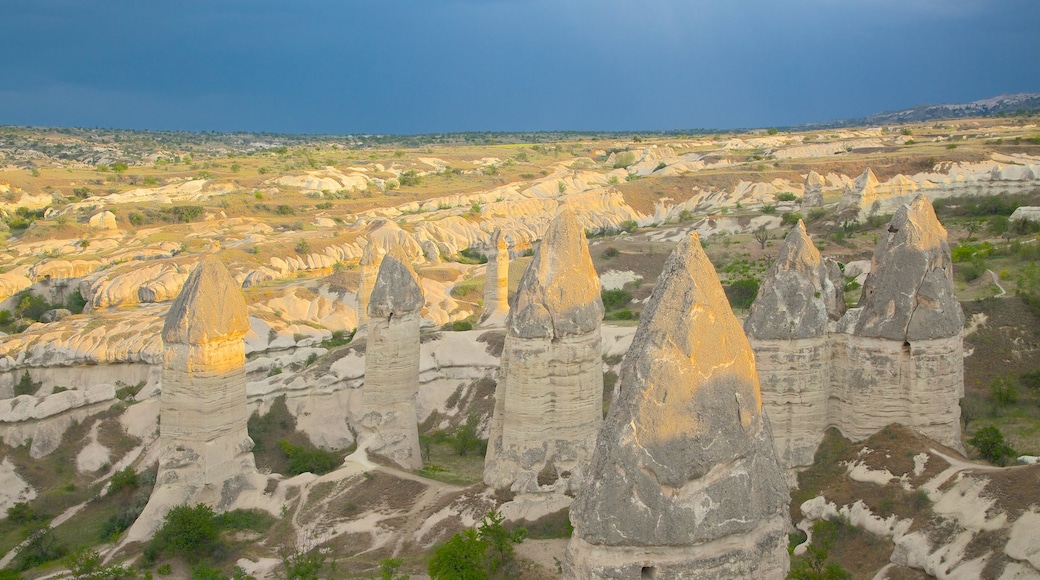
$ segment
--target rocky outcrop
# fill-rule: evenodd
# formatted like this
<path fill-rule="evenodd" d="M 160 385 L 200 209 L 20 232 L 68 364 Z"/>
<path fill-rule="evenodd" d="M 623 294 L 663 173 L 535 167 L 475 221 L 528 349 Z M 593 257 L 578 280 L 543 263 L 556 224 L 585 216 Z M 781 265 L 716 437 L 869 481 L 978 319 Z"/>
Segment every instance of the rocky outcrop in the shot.
<path fill-rule="evenodd" d="M 1008 220 L 1013 221 L 1017 221 L 1028 220 L 1034 222 L 1040 222 L 1040 207 L 1030 206 L 1021 206 L 1016 208 Z"/>
<path fill-rule="evenodd" d="M 163 514 L 176 505 L 206 503 L 221 511 L 231 505 L 242 491 L 256 488 L 263 478 L 257 474 L 246 424 L 247 420 L 244 336 L 249 329 L 247 307 L 239 288 L 219 259 L 211 255 L 204 258 L 192 273 L 168 312 L 161 334 L 164 346 L 160 411 L 159 466 L 155 490 L 144 512 L 128 536 L 135 538 L 147 537 L 155 530 Z"/>
<path fill-rule="evenodd" d="M 953 291 L 952 278 L 953 271 L 946 231 L 938 221 L 928 199 L 923 194 L 896 212 L 874 254 L 859 306 L 846 313 L 839 323 L 833 346 L 835 362 L 832 377 L 832 396 L 836 397 L 835 421 L 845 435 L 856 440 L 864 438 L 890 423 L 897 422 L 916 428 L 935 440 L 955 448 L 960 448 L 960 415 L 959 400 L 963 395 L 963 313 Z"/>
<path fill-rule="evenodd" d="M 91 229 L 98 230 L 118 230 L 115 213 L 106 210 L 89 217 L 88 224 Z"/>
<path fill-rule="evenodd" d="M 365 381 L 362 394 L 363 410 L 360 446 L 371 456 L 384 458 L 407 470 L 422 468 L 422 460 L 419 444 L 415 402 L 419 386 L 420 313 L 425 300 L 416 275 L 402 253 L 394 252 L 382 259 L 367 308 L 368 320 L 368 339 L 365 362 Z"/>
<path fill-rule="evenodd" d="M 484 474 L 485 483 L 496 488 L 508 488 L 516 492 L 574 491 L 584 480 L 602 415 L 602 371 L 600 322 L 603 315 L 599 281 L 589 253 L 582 226 L 571 211 L 564 209 L 553 221 L 521 281 L 506 324 L 507 329 Z"/>
<path fill-rule="evenodd" d="M 777 260 L 766 275 L 744 325 L 745 330 L 755 355 L 764 406 L 771 420 L 777 454 L 785 468 L 811 465 L 817 448 L 827 427 L 827 409 L 830 390 L 830 352 L 827 333 L 829 323 L 845 313 L 842 281 L 836 263 L 822 259 L 800 219 L 780 248 Z"/>
<path fill-rule="evenodd" d="M 484 286 L 483 309 L 480 320 L 480 325 L 487 327 L 499 327 L 504 325 L 509 310 L 508 297 L 509 252 L 507 243 L 501 229 L 497 227 L 491 239 L 491 249 L 488 254 L 488 260 L 486 265 Z"/>
<path fill-rule="evenodd" d="M 569 512 L 575 530 L 567 551 L 567 576 L 574 578 L 751 578 L 784 578 L 790 565 L 787 551 L 788 491 L 773 445 L 769 424 L 762 409 L 754 356 L 696 235 L 683 240 L 665 264 L 621 369 L 621 388 L 598 437 L 587 483 L 579 492 Z"/>
<path fill-rule="evenodd" d="M 810 170 L 803 184 L 803 195 L 801 203 L 803 209 L 817 207 L 823 206 L 823 189 L 826 184 L 825 178 L 819 174 L 812 170 Z"/>
<path fill-rule="evenodd" d="M 368 307 L 372 291 L 374 287 L 381 264 L 386 252 L 381 246 L 370 241 L 365 247 L 359 263 L 360 267 L 360 281 L 357 296 L 358 308 L 357 315 L 358 319 L 357 332 L 362 333 L 367 331 Z"/>

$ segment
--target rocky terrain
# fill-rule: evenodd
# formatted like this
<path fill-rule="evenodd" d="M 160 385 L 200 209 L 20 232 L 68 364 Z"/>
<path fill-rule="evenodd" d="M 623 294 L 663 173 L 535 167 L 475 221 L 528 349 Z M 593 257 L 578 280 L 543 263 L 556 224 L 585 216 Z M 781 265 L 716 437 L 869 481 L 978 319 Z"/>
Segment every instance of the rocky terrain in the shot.
<path fill-rule="evenodd" d="M 5 565 L 31 577 L 53 573 L 57 564 L 27 564 L 16 547 L 44 526 L 65 549 L 94 548 L 109 562 L 133 562 L 147 570 L 148 541 L 171 506 L 201 502 L 270 519 L 263 531 L 227 532 L 230 555 L 210 562 L 230 576 L 235 565 L 260 579 L 285 569 L 284 553 L 323 553 L 340 564 L 332 575 L 372 577 L 387 558 L 418 576 L 441 544 L 495 510 L 533 535 L 517 547 L 525 575 L 555 577 L 567 568 L 579 577 L 607 574 L 594 566 L 609 551 L 617 574 L 716 569 L 704 546 L 733 547 L 733 574 L 781 575 L 815 555 L 802 537 L 789 563 L 785 534 L 824 521 L 850 523 L 860 536 L 840 530 L 827 559 L 860 577 L 1037 576 L 1036 499 L 1019 491 L 1037 477 L 1032 467 L 991 467 L 1011 455 L 988 456 L 970 440 L 985 427 L 1000 426 L 1017 455 L 1039 455 L 1037 389 L 1027 378 L 1040 368 L 1040 339 L 1034 312 L 1036 231 L 1025 208 L 1040 205 L 1040 131 L 1029 117 L 883 127 L 641 138 L 632 135 L 532 143 L 379 146 L 328 137 L 267 143 L 213 138 L 154 147 L 55 131 L 7 128 L 0 182 L 0 430 L 5 518 L 0 524 Z M 648 511 L 742 520 L 737 526 L 693 527 L 639 518 Z M 684 405 L 735 406 L 717 425 L 679 411 Z M 674 436 L 699 441 L 712 453 L 675 457 Z M 591 458 L 583 442 L 597 434 L 624 442 Z M 650 371 L 675 349 L 686 362 L 669 372 Z M 644 510 L 625 511 L 626 486 L 635 486 Z M 194 307 L 201 278 L 221 292 Z M 215 383 L 234 391 L 233 399 L 205 402 Z M 722 381 L 698 366 L 736 368 L 743 369 Z M 175 575 L 191 576 L 187 560 L 171 557 Z M 567 561 L 567 505 L 576 535 Z M 741 507 L 698 511 L 722 498 Z M 888 547 L 873 551 L 856 548 L 866 537 Z M 709 433 L 727 433 L 723 448 L 708 445 Z M 769 492 L 739 484 L 750 472 Z M 248 414 L 252 452 L 240 442 Z M 196 440 L 172 443 L 172 457 L 170 438 L 178 429 Z M 620 465 L 626 477 L 596 467 L 604 462 Z M 138 483 L 107 494 L 131 473 Z M 218 491 L 239 476 L 238 495 Z M 211 491 L 170 491 L 186 484 Z M 167 498 L 157 512 L 147 498 Z M 647 405 L 659 389 L 659 412 Z"/>

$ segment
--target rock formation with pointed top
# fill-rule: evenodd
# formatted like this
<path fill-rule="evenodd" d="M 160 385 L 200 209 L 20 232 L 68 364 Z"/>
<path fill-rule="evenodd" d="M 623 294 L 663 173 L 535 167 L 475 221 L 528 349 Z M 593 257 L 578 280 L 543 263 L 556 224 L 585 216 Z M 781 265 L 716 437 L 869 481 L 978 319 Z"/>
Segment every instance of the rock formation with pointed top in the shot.
<path fill-rule="evenodd" d="M 382 246 L 370 240 L 365 247 L 359 262 L 360 270 L 360 279 L 357 296 L 358 302 L 358 321 L 357 334 L 361 335 L 367 332 L 368 310 L 370 299 L 382 261 L 386 253 Z"/>
<path fill-rule="evenodd" d="M 257 473 L 252 452 L 253 443 L 247 432 L 247 418 L 244 336 L 249 329 L 247 306 L 240 289 L 218 258 L 210 254 L 203 259 L 188 278 L 169 311 L 161 334 L 164 345 L 160 411 L 159 466 L 155 489 L 147 507 L 130 533 L 130 538 L 147 538 L 154 532 L 166 512 L 177 505 L 205 503 L 221 511 L 228 508 L 243 490 L 261 488 L 265 479 Z"/>
<path fill-rule="evenodd" d="M 819 174 L 812 170 L 810 170 L 803 184 L 803 195 L 801 203 L 803 208 L 819 207 L 823 205 L 823 189 L 826 184 L 825 179 Z"/>
<path fill-rule="evenodd" d="M 784 578 L 787 572 L 788 489 L 774 449 L 768 420 L 763 412 L 753 352 L 732 311 L 712 266 L 695 235 L 683 241 L 667 261 L 644 312 L 621 371 L 621 391 L 601 429 L 586 484 L 580 490 L 569 512 L 575 530 L 567 551 L 567 576 L 574 578 Z"/>
<path fill-rule="evenodd" d="M 896 212 L 873 254 L 871 272 L 865 281 L 859 307 L 850 310 L 839 322 L 834 344 L 835 371 L 832 375 L 832 395 L 837 400 L 834 421 L 846 436 L 856 440 L 863 439 L 888 424 L 898 422 L 918 429 L 928 436 L 946 445 L 960 448 L 960 415 L 959 400 L 963 395 L 963 313 L 953 291 L 951 258 L 945 229 L 939 222 L 927 197 L 922 194 Z"/>
<path fill-rule="evenodd" d="M 488 254 L 484 285 L 483 310 L 480 320 L 480 326 L 487 327 L 500 327 L 504 325 L 509 311 L 508 298 L 508 281 L 509 259 L 508 245 L 502 232 L 501 228 L 496 228 L 491 238 L 491 250 Z"/>
<path fill-rule="evenodd" d="M 572 492 L 583 482 L 602 417 L 602 370 L 600 325 L 603 314 L 599 280 L 591 259 L 582 226 L 571 211 L 563 209 L 551 223 L 534 258 L 521 279 L 515 300 L 509 315 L 484 474 L 485 483 L 496 488 L 508 488 L 516 492 Z"/>
<path fill-rule="evenodd" d="M 365 378 L 362 394 L 363 409 L 361 423 L 360 444 L 370 455 L 385 458 L 403 469 L 411 470 L 422 468 L 415 403 L 419 385 L 420 316 L 425 297 L 416 275 L 404 254 L 393 251 L 382 259 L 367 308 L 368 320 L 368 337 L 365 362 Z"/>
<path fill-rule="evenodd" d="M 780 247 L 777 260 L 766 274 L 758 295 L 743 326 L 756 357 L 764 408 L 770 417 L 777 454 L 785 468 L 811 465 L 817 448 L 827 427 L 827 416 L 830 387 L 830 351 L 827 332 L 829 323 L 844 314 L 843 284 L 837 264 L 821 256 L 807 233 L 801 219 Z"/>

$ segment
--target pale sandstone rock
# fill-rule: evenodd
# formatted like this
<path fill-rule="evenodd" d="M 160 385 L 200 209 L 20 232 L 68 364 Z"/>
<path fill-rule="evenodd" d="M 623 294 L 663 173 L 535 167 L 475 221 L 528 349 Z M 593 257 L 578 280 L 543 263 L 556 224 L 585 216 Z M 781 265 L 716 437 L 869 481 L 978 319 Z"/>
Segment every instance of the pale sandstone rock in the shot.
<path fill-rule="evenodd" d="M 401 468 L 410 470 L 423 467 L 419 444 L 415 401 L 419 387 L 420 313 L 425 300 L 416 275 L 405 256 L 396 251 L 382 259 L 367 308 L 369 333 L 365 361 L 365 381 L 362 395 L 363 405 L 360 446 L 370 454 L 386 458 Z"/>
<path fill-rule="evenodd" d="M 488 253 L 484 285 L 483 310 L 480 320 L 480 325 L 486 327 L 499 327 L 504 325 L 509 311 L 508 298 L 508 288 L 509 254 L 508 245 L 500 228 L 496 228 L 491 240 L 491 249 Z"/>
<path fill-rule="evenodd" d="M 89 218 L 88 223 L 92 229 L 101 230 L 118 230 L 115 213 L 105 210 L 94 215 Z"/>
<path fill-rule="evenodd" d="M 787 468 L 811 465 L 817 448 L 827 427 L 827 408 L 830 386 L 830 352 L 827 334 L 828 323 L 845 312 L 840 273 L 836 284 L 831 277 L 831 261 L 823 259 L 807 234 L 803 223 L 801 219 L 780 248 L 777 260 L 766 274 L 758 295 L 743 326 L 755 354 L 764 407 L 770 417 L 777 455 Z"/>
<path fill-rule="evenodd" d="M 622 366 L 620 392 L 599 435 L 587 483 L 579 492 L 570 512 L 575 531 L 567 552 L 567 575 L 576 578 L 696 577 L 701 578 L 784 578 L 790 565 L 787 552 L 788 490 L 772 442 L 769 424 L 762 410 L 753 354 L 696 235 L 684 240 L 667 261 L 644 313 L 630 350 Z"/>
<path fill-rule="evenodd" d="M 564 209 L 551 224 L 540 247 L 520 281 L 514 307 L 509 313 L 483 481 L 491 486 L 521 492 L 574 491 L 583 482 L 602 416 L 602 354 L 600 324 L 603 313 L 599 281 L 592 262 L 582 227 L 571 211 Z"/>
<path fill-rule="evenodd" d="M 1040 207 L 1026 206 L 1020 206 L 1013 212 L 1009 219 L 1011 221 L 1016 221 L 1027 220 L 1035 222 L 1040 222 Z"/>
<path fill-rule="evenodd" d="M 247 306 L 238 286 L 216 256 L 210 254 L 202 260 L 186 281 L 180 294 L 169 310 L 161 334 L 164 343 L 159 442 L 159 468 L 155 490 L 144 511 L 128 534 L 127 541 L 149 537 L 157 528 L 163 515 L 175 505 L 205 503 L 220 511 L 230 507 L 242 491 L 263 486 L 263 479 L 256 471 L 252 450 L 253 444 L 247 433 L 247 420 L 244 336 L 249 329 Z"/>
<path fill-rule="evenodd" d="M 803 208 L 819 207 L 823 205 L 823 189 L 826 185 L 825 179 L 819 174 L 814 171 L 810 170 L 803 184 L 803 195 L 801 203 Z"/>
<path fill-rule="evenodd" d="M 368 314 L 368 307 L 372 291 L 375 284 L 381 263 L 386 253 L 383 247 L 369 241 L 359 262 L 361 275 L 357 296 L 358 308 L 357 314 L 358 320 L 357 329 L 359 333 L 367 330 Z"/>
<path fill-rule="evenodd" d="M 888 424 L 898 422 L 918 429 L 930 437 L 952 447 L 960 448 L 960 399 L 963 395 L 963 313 L 953 291 L 951 258 L 945 230 L 936 218 L 929 200 L 922 194 L 895 214 L 884 237 L 878 242 L 859 306 L 849 311 L 838 323 L 838 332 L 832 336 L 832 420 L 846 436 L 856 440 L 864 438 Z"/>

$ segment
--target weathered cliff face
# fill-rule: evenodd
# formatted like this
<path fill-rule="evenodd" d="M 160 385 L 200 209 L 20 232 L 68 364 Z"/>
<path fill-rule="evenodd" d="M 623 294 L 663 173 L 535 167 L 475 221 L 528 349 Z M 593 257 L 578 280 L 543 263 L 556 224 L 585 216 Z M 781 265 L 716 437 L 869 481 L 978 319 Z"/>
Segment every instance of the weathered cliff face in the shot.
<path fill-rule="evenodd" d="M 387 459 L 402 468 L 410 470 L 423 467 L 419 444 L 415 402 L 419 386 L 420 313 L 425 300 L 415 273 L 404 255 L 394 252 L 382 260 L 367 309 L 369 334 L 365 362 L 365 381 L 362 394 L 361 446 L 371 455 Z"/>
<path fill-rule="evenodd" d="M 780 247 L 777 260 L 767 273 L 744 326 L 755 355 L 764 406 L 771 420 L 777 455 L 786 468 L 810 465 L 827 426 L 827 410 L 830 386 L 830 351 L 826 334 L 829 321 L 843 313 L 842 284 L 831 279 L 830 260 L 823 260 L 800 220 Z"/>
<path fill-rule="evenodd" d="M 570 512 L 575 531 L 567 552 L 568 576 L 579 578 L 689 577 L 714 578 L 750 577 L 784 578 L 789 566 L 786 542 L 788 491 L 773 445 L 769 424 L 763 412 L 753 354 L 697 236 L 684 240 L 669 258 L 651 296 L 622 367 L 620 393 L 600 431 L 587 483 L 579 492 Z"/>
<path fill-rule="evenodd" d="M 480 320 L 480 325 L 486 327 L 500 327 L 504 325 L 509 311 L 508 298 L 508 284 L 509 256 L 508 245 L 502 232 L 501 228 L 497 228 L 491 238 L 492 249 L 488 254 L 484 285 L 483 310 Z"/>
<path fill-rule="evenodd" d="M 372 291 L 374 287 L 381 264 L 386 252 L 380 245 L 370 242 L 365 248 L 359 263 L 361 275 L 357 296 L 358 308 L 357 315 L 358 319 L 357 332 L 362 333 L 367 332 L 368 310 Z"/>
<path fill-rule="evenodd" d="M 519 492 L 573 491 L 583 481 L 602 416 L 602 371 L 600 322 L 603 312 L 598 275 L 595 271 L 581 225 L 570 211 L 565 210 L 552 222 L 535 257 L 521 279 L 513 309 L 509 314 L 484 475 L 486 484 Z"/>
<path fill-rule="evenodd" d="M 165 512 L 176 505 L 205 503 L 221 510 L 229 507 L 243 490 L 256 488 L 262 477 L 257 474 L 252 453 L 253 444 L 247 433 L 247 419 L 244 336 L 250 328 L 246 305 L 238 286 L 216 256 L 206 256 L 190 275 L 168 313 L 161 334 L 164 345 L 160 410 L 159 467 L 155 490 L 144 512 L 128 535 L 135 539 L 152 535 Z"/>
<path fill-rule="evenodd" d="M 892 219 L 887 234 L 878 243 L 859 307 L 851 310 L 840 320 L 832 342 L 835 371 L 832 375 L 832 395 L 835 399 L 834 421 L 849 438 L 860 439 L 895 421 L 917 428 L 933 439 L 956 448 L 960 448 L 960 411 L 958 401 L 963 395 L 963 314 L 952 288 L 952 264 L 945 230 L 938 221 L 927 198 L 921 194 L 910 204 L 901 208 Z"/>

